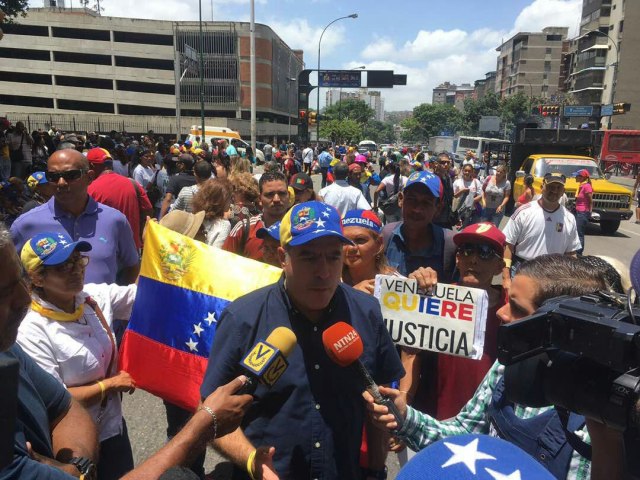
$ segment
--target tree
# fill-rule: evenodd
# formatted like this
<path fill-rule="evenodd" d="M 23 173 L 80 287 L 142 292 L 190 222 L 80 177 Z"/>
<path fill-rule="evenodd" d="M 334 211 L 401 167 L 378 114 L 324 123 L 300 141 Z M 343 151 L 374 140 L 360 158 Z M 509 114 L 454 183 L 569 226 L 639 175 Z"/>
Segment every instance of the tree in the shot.
<path fill-rule="evenodd" d="M 371 120 L 364 125 L 362 133 L 363 139 L 371 140 L 377 143 L 393 143 L 395 139 L 395 134 L 393 124 L 386 122 L 381 122 L 377 120 Z"/>
<path fill-rule="evenodd" d="M 3 11 L 6 15 L 4 22 L 11 23 L 13 22 L 13 19 L 19 15 L 25 17 L 28 9 L 28 0 L 0 0 L 0 11 Z M 3 22 L 0 17 L 0 23 Z"/>
<path fill-rule="evenodd" d="M 407 141 L 425 141 L 431 136 L 439 135 L 441 131 L 447 131 L 454 133 L 462 129 L 464 122 L 463 114 L 452 105 L 448 104 L 422 104 L 414 108 L 412 117 L 405 120 L 400 125 L 407 130 L 403 135 L 403 139 Z"/>
<path fill-rule="evenodd" d="M 354 120 L 350 119 L 344 119 L 340 120 L 336 119 L 325 119 L 320 124 L 320 136 L 323 138 L 328 138 L 335 143 L 358 143 L 362 138 L 362 128 L 360 124 Z"/>
<path fill-rule="evenodd" d="M 479 130 L 479 123 L 482 116 L 501 116 L 501 106 L 500 101 L 496 94 L 490 93 L 477 100 L 473 99 L 466 99 L 464 102 L 464 111 L 463 115 L 464 121 L 464 125 L 463 129 L 466 134 L 476 134 Z"/>
<path fill-rule="evenodd" d="M 375 111 L 363 101 L 358 99 L 347 99 L 325 108 L 323 114 L 326 118 L 333 119 L 348 119 L 353 120 L 362 126 L 374 117 Z"/>
<path fill-rule="evenodd" d="M 501 104 L 501 116 L 503 124 L 507 131 L 512 131 L 517 123 L 523 121 L 531 115 L 531 107 L 533 99 L 525 95 L 521 91 L 516 94 L 502 99 Z"/>

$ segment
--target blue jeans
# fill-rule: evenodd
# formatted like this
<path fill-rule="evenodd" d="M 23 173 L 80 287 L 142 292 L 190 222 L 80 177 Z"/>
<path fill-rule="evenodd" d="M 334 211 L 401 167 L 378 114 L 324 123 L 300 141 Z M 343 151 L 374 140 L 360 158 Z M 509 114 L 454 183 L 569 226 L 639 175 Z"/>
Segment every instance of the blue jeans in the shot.
<path fill-rule="evenodd" d="M 504 213 L 497 213 L 495 208 L 484 208 L 481 217 L 481 221 L 490 222 L 497 227 L 499 227 L 502 220 L 504 216 Z"/>
<path fill-rule="evenodd" d="M 579 255 L 583 254 L 585 243 L 585 233 L 588 222 L 589 224 L 590 212 L 576 212 L 575 214 L 577 231 L 578 235 L 581 245 L 580 249 L 576 251 Z"/>

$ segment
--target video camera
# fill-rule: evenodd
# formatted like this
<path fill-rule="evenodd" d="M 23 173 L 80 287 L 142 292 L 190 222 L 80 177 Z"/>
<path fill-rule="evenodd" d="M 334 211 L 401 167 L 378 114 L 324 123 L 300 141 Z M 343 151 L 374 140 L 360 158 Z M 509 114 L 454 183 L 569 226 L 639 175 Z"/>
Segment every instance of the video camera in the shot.
<path fill-rule="evenodd" d="M 636 406 L 640 404 L 640 307 L 632 304 L 627 296 L 603 292 L 578 297 L 558 297 L 548 301 L 533 315 L 500 327 L 498 337 L 498 360 L 505 365 L 505 392 L 510 401 L 531 407 L 556 406 L 585 416 L 622 431 L 630 427 L 635 431 L 640 424 Z"/>

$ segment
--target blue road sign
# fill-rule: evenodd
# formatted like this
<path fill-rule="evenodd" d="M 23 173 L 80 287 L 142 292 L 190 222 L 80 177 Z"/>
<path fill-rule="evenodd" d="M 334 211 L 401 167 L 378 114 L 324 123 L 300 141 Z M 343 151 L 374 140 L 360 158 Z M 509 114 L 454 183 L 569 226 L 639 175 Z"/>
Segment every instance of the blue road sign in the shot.
<path fill-rule="evenodd" d="M 319 86 L 322 87 L 349 88 L 359 88 L 361 85 L 361 71 L 337 70 L 319 70 Z"/>
<path fill-rule="evenodd" d="M 613 104 L 609 104 L 607 105 L 602 105 L 601 110 L 601 116 L 609 116 L 613 115 L 613 112 L 614 108 Z"/>
<path fill-rule="evenodd" d="M 593 112 L 593 106 L 581 105 L 574 105 L 570 106 L 568 105 L 564 107 L 564 113 L 563 111 L 565 117 L 588 117 L 592 116 Z"/>

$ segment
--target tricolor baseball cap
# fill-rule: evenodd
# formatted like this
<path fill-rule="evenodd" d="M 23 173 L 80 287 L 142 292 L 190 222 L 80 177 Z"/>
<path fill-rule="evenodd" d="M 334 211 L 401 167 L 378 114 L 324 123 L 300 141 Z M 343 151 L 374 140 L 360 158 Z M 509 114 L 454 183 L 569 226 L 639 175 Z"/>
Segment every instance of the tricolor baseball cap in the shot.
<path fill-rule="evenodd" d="M 280 241 L 282 248 L 288 245 L 293 246 L 298 246 L 326 236 L 332 236 L 336 237 L 344 243 L 352 245 L 354 244 L 343 235 L 343 231 L 340 214 L 334 207 L 327 204 L 315 201 L 311 201 L 295 205 L 285 215 L 281 221 L 280 230 Z"/>
<path fill-rule="evenodd" d="M 422 185 L 427 188 L 432 195 L 437 198 L 441 198 L 441 181 L 439 177 L 428 171 L 416 171 L 409 176 L 405 186 L 404 191 L 417 185 Z"/>
<path fill-rule="evenodd" d="M 41 171 L 36 171 L 31 174 L 27 179 L 27 184 L 30 189 L 33 190 L 39 185 L 43 185 L 48 183 L 45 172 Z"/>
<path fill-rule="evenodd" d="M 367 228 L 378 234 L 380 234 L 382 230 L 382 223 L 376 214 L 370 210 L 363 210 L 351 210 L 346 213 L 342 220 L 342 224 L 343 228 L 353 226 Z"/>
<path fill-rule="evenodd" d="M 576 177 L 580 176 L 584 178 L 589 178 L 590 176 L 590 174 L 588 170 L 586 169 L 582 169 L 572 173 L 571 177 Z"/>
<path fill-rule="evenodd" d="M 308 189 L 313 189 L 313 183 L 311 178 L 308 174 L 300 172 L 296 174 L 291 177 L 290 184 L 291 187 L 296 190 L 301 191 Z"/>
<path fill-rule="evenodd" d="M 67 261 L 74 251 L 87 252 L 92 249 L 91 244 L 85 241 L 78 241 L 74 242 L 67 234 L 54 232 L 44 232 L 36 235 L 26 242 L 21 251 L 21 260 L 28 273 L 43 265 L 48 266 L 54 266 L 59 265 Z"/>
<path fill-rule="evenodd" d="M 502 231 L 490 222 L 482 222 L 480 223 L 472 224 L 466 227 L 454 236 L 453 240 L 456 246 L 459 246 L 464 244 L 485 243 L 491 245 L 496 251 L 501 258 L 504 253 L 504 249 L 506 238 Z"/>
<path fill-rule="evenodd" d="M 90 149 L 87 153 L 87 159 L 90 164 L 96 164 L 94 165 L 103 164 L 109 160 L 113 160 L 108 150 L 98 147 Z"/>
<path fill-rule="evenodd" d="M 257 230 L 256 237 L 264 240 L 268 236 L 269 236 L 280 243 L 280 228 L 281 222 L 279 221 L 273 224 L 269 227 L 264 227 L 264 226 Z"/>

